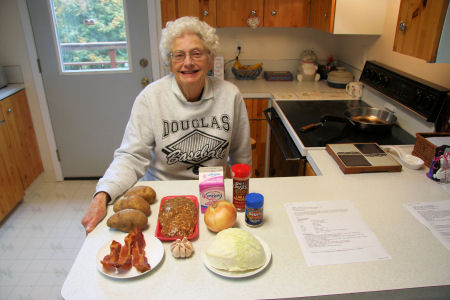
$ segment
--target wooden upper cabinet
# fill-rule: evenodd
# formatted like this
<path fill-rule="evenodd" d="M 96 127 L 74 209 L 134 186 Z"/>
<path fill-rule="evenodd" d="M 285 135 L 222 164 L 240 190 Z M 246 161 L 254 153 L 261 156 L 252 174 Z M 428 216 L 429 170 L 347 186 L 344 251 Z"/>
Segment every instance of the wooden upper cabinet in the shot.
<path fill-rule="evenodd" d="M 161 7 L 162 27 L 165 27 L 165 25 L 168 21 L 172 21 L 178 18 L 185 16 L 194 16 L 214 27 L 216 27 L 216 0 L 161 0 Z"/>
<path fill-rule="evenodd" d="M 334 14 L 335 10 L 336 0 L 316 0 L 311 2 L 310 27 L 325 31 L 329 33 L 333 33 L 334 21 Z"/>
<path fill-rule="evenodd" d="M 260 23 L 258 27 L 262 27 L 264 18 L 264 0 L 217 0 L 217 27 L 248 27 L 247 20 L 252 13 L 260 19 Z"/>
<path fill-rule="evenodd" d="M 309 9 L 310 5 L 309 0 L 244 0 L 217 0 L 217 27 L 248 27 L 247 19 L 252 16 L 258 17 L 260 22 L 258 27 L 307 27 L 309 23 Z"/>
<path fill-rule="evenodd" d="M 397 52 L 422 59 L 431 62 L 436 61 L 436 57 L 446 13 L 448 8 L 449 0 L 401 0 L 395 37 L 393 50 Z"/>
<path fill-rule="evenodd" d="M 265 0 L 264 7 L 264 20 L 263 22 L 265 27 L 307 27 L 309 24 L 310 0 Z"/>

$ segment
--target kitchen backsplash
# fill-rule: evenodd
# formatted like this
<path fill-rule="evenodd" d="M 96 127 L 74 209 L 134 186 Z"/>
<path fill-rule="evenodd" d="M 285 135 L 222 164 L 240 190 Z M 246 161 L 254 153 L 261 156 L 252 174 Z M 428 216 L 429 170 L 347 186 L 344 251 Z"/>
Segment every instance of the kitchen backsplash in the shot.
<path fill-rule="evenodd" d="M 263 61 L 263 71 L 290 71 L 293 75 L 295 79 L 298 72 L 297 68 L 300 63 L 300 59 L 288 59 L 272 60 L 266 59 L 262 60 L 252 59 L 240 59 L 239 61 L 243 64 L 248 65 L 252 65 Z M 345 67 L 349 71 L 354 74 L 355 81 L 358 81 L 361 74 L 362 70 L 341 61 L 336 61 L 337 65 Z M 225 60 L 225 79 L 234 78 L 231 68 L 234 62 L 234 59 Z M 326 60 L 320 58 L 318 61 L 319 64 L 326 64 Z M 263 73 L 259 76 L 262 77 Z"/>
<path fill-rule="evenodd" d="M 4 65 L 3 67 L 5 71 L 8 81 L 8 83 L 22 83 L 24 82 L 22 70 L 20 65 Z"/>
<path fill-rule="evenodd" d="M 297 67 L 300 61 L 299 59 L 270 60 L 268 59 L 263 60 L 251 59 L 239 59 L 240 62 L 245 65 L 252 65 L 261 62 L 263 63 L 263 71 L 290 71 L 295 77 L 297 73 Z M 225 79 L 234 78 L 233 72 L 232 74 L 231 69 L 234 63 L 234 59 L 229 59 L 225 61 Z M 262 72 L 260 76 L 264 75 Z"/>

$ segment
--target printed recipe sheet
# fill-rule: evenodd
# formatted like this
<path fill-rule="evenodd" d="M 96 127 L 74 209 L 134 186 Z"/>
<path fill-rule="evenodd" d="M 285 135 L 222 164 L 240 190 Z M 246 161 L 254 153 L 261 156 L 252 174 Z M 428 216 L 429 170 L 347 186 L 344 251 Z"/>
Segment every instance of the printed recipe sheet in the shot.
<path fill-rule="evenodd" d="M 374 233 L 370 230 L 353 205 L 351 201 L 343 200 L 338 200 L 334 201 L 306 202 L 285 203 L 285 207 L 308 266 L 327 265 L 390 259 L 391 257 L 382 246 Z"/>
<path fill-rule="evenodd" d="M 429 229 L 438 240 L 450 251 L 450 200 L 442 200 L 444 201 L 427 202 L 413 203 L 403 204 L 410 212 L 418 220 Z"/>

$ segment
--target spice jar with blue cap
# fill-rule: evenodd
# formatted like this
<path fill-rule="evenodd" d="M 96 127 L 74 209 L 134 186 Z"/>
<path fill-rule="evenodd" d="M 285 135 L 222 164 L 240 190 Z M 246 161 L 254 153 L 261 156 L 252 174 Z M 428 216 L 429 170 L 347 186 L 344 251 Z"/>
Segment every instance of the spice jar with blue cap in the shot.
<path fill-rule="evenodd" d="M 248 226 L 253 227 L 257 227 L 261 225 L 262 225 L 263 219 L 263 210 L 264 198 L 262 194 L 256 193 L 248 193 L 245 198 L 245 221 Z"/>

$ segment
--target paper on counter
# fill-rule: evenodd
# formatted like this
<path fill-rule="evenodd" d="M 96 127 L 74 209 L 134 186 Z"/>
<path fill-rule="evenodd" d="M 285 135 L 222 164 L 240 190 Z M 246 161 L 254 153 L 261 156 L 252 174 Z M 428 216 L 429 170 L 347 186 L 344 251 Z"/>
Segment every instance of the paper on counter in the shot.
<path fill-rule="evenodd" d="M 414 216 L 433 233 L 434 236 L 450 251 L 450 200 L 441 200 L 443 201 L 427 202 L 411 203 L 403 204 L 410 212 Z"/>
<path fill-rule="evenodd" d="M 378 239 L 375 235 L 368 227 L 351 202 L 346 200 L 339 200 L 335 201 L 305 202 L 286 203 L 285 207 L 308 266 L 327 265 L 390 259 L 390 256 L 380 243 Z"/>
<path fill-rule="evenodd" d="M 443 145 L 450 145 L 450 136 L 443 136 L 441 137 L 427 137 L 426 139 L 430 142 L 437 147 L 439 147 Z"/>

